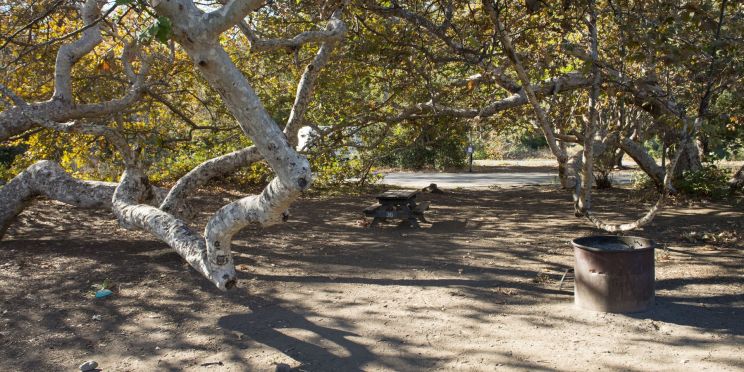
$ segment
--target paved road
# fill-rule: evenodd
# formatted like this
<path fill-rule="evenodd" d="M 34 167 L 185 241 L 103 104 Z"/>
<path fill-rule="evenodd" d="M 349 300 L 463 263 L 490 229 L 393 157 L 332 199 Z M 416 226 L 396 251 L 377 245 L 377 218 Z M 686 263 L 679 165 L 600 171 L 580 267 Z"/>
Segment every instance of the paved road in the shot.
<path fill-rule="evenodd" d="M 529 160 L 476 160 L 473 164 L 480 170 L 476 173 L 400 172 L 392 172 L 384 173 L 384 178 L 381 183 L 410 188 L 422 188 L 434 183 L 443 188 L 486 188 L 492 186 L 499 186 L 504 187 L 530 185 L 545 185 L 558 184 L 557 172 L 554 159 L 531 159 Z M 623 161 L 624 165 L 631 167 L 631 170 L 616 171 L 612 173 L 613 184 L 627 184 L 632 182 L 633 173 L 637 171 L 637 164 L 627 157 Z M 728 161 L 719 163 L 722 166 L 737 169 L 743 165 L 743 161 Z"/>
<path fill-rule="evenodd" d="M 381 183 L 410 188 L 422 188 L 434 183 L 443 188 L 484 188 L 492 186 L 550 185 L 559 183 L 556 171 L 547 171 L 542 169 L 533 171 L 520 169 L 515 171 L 492 173 L 450 173 L 428 172 L 395 172 L 385 173 Z M 632 171 L 613 172 L 613 182 L 623 184 L 631 183 L 632 178 Z"/>

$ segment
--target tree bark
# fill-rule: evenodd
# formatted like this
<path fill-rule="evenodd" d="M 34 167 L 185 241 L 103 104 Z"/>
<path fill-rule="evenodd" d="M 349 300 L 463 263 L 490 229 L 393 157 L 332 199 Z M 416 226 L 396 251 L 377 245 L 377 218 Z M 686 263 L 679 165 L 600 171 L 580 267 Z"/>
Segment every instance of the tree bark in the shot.
<path fill-rule="evenodd" d="M 38 196 L 42 196 L 74 206 L 86 208 L 111 208 L 111 197 L 116 187 L 116 183 L 77 180 L 65 172 L 58 164 L 51 161 L 44 160 L 33 164 L 0 188 L 0 228 L 0 239 L 7 229 L 15 220 L 18 215 Z"/>
<path fill-rule="evenodd" d="M 257 151 L 277 174 L 260 195 L 250 196 L 224 206 L 207 223 L 203 237 L 196 234 L 182 221 L 159 209 L 140 204 L 141 190 L 146 184 L 146 176 L 137 169 L 127 169 L 114 196 L 114 210 L 122 223 L 146 230 L 169 244 L 197 270 L 221 289 L 228 289 L 236 284 L 234 264 L 230 248 L 233 235 L 251 222 L 266 226 L 282 221 L 289 206 L 313 181 L 308 159 L 298 154 L 266 110 L 247 79 L 237 68 L 220 44 L 219 34 L 238 23 L 262 2 L 233 0 L 214 12 L 205 13 L 190 0 L 154 0 L 153 5 L 158 14 L 169 18 L 173 23 L 173 39 L 182 46 L 202 76 L 219 95 L 245 134 L 251 138 Z M 314 78 L 304 74 L 299 84 L 297 96 L 288 124 L 300 122 L 309 98 Z M 313 72 L 317 66 L 311 64 L 305 71 Z M 326 50 L 322 47 L 320 53 L 327 60 Z M 344 25 L 338 20 L 333 20 L 336 25 Z M 217 168 L 204 167 L 201 171 Z M 337 11 L 334 18 L 341 14 Z M 205 177 L 194 177 L 200 180 Z"/>
<path fill-rule="evenodd" d="M 193 231 L 187 224 L 171 215 L 156 208 L 142 203 L 145 198 L 148 187 L 147 177 L 140 171 L 136 169 L 128 169 L 124 173 L 113 197 L 114 212 L 119 220 L 127 227 L 135 227 L 151 233 L 170 246 L 189 263 L 192 267 L 223 291 L 234 287 L 236 283 L 234 266 L 230 265 L 216 266 L 209 263 L 207 251 L 207 245 L 203 237 Z"/>
<path fill-rule="evenodd" d="M 160 207 L 163 211 L 177 215 L 183 215 L 185 211 L 186 197 L 198 188 L 206 184 L 209 180 L 226 174 L 230 174 L 261 159 L 261 156 L 255 146 L 251 146 L 219 157 L 208 160 L 200 164 L 178 180 L 176 184 L 171 188 Z"/>
<path fill-rule="evenodd" d="M 729 182 L 730 188 L 733 193 L 737 190 L 744 190 L 744 164 L 734 175 Z"/>
<path fill-rule="evenodd" d="M 306 40 L 296 37 L 291 40 L 293 46 L 301 46 L 304 42 L 321 40 L 322 43 L 316 55 L 311 63 L 307 65 L 298 84 L 293 106 L 284 129 L 284 133 L 290 145 L 295 148 L 297 141 L 297 133 L 303 124 L 304 117 L 311 99 L 312 92 L 320 70 L 328 63 L 331 53 L 341 39 L 346 35 L 346 25 L 340 21 L 340 8 L 331 17 L 326 29 L 310 40 Z M 261 160 L 262 156 L 255 145 L 206 161 L 193 169 L 178 181 L 171 190 L 161 206 L 162 210 L 172 213 L 182 213 L 185 206 L 185 197 L 194 190 L 216 177 L 233 172 Z M 240 27 L 253 43 L 257 42 L 252 32 L 245 23 L 241 22 Z M 275 39 L 271 42 L 276 42 L 280 44 L 279 39 Z"/>
<path fill-rule="evenodd" d="M 665 175 L 665 169 L 657 164 L 655 160 L 646 150 L 643 146 L 628 138 L 619 141 L 619 147 L 633 159 L 636 163 L 651 179 L 659 189 L 663 188 L 663 182 Z"/>
<path fill-rule="evenodd" d="M 17 216 L 37 197 L 41 196 L 70 205 L 83 208 L 102 209 L 110 209 L 112 205 L 112 198 L 118 184 L 113 182 L 79 180 L 66 173 L 60 165 L 53 161 L 43 160 L 30 166 L 0 188 L 0 203 L 3 207 L 0 211 L 0 240 L 9 226 L 15 221 Z M 145 203 L 157 205 L 163 200 L 167 191 L 156 187 L 151 187 L 145 199 Z"/>

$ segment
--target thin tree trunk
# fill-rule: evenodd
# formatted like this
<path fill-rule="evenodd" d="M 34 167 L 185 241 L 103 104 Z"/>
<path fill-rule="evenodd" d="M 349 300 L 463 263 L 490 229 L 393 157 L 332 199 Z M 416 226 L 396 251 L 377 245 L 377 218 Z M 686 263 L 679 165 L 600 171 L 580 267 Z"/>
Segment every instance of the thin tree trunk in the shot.
<path fill-rule="evenodd" d="M 664 179 L 664 187 L 658 200 L 652 208 L 642 217 L 630 223 L 620 224 L 609 224 L 599 219 L 591 210 L 591 184 L 586 185 L 586 182 L 582 182 L 581 186 L 585 190 L 579 190 L 579 196 L 577 199 L 577 214 L 582 214 L 598 228 L 611 233 L 621 232 L 633 230 L 643 226 L 651 222 L 658 212 L 663 206 L 670 188 L 671 188 L 671 179 L 678 161 L 682 153 L 678 151 L 671 165 L 671 169 L 666 171 Z M 593 63 L 593 73 L 597 75 L 600 73 L 597 63 L 597 44 L 596 15 L 594 7 L 594 0 L 589 1 L 588 27 L 591 39 L 591 59 Z M 598 78 L 593 85 L 590 95 L 590 119 L 588 123 L 587 133 L 585 137 L 589 137 L 589 133 L 593 132 L 594 128 L 592 128 L 596 123 L 591 114 L 592 109 L 596 104 L 596 98 L 598 94 Z M 590 177 L 592 170 L 592 164 L 584 164 L 583 171 L 584 180 Z M 585 150 L 594 148 L 591 145 L 592 141 L 585 138 Z M 689 141 L 689 137 L 685 137 L 681 145 L 686 145 Z M 586 156 L 583 158 L 591 160 L 591 157 Z M 686 134 L 686 125 L 682 132 Z M 583 198 L 584 204 L 580 204 Z"/>
<path fill-rule="evenodd" d="M 495 27 L 502 45 L 504 52 L 512 64 L 522 85 L 525 94 L 535 113 L 539 125 L 542 130 L 551 151 L 556 158 L 560 166 L 566 163 L 568 157 L 565 151 L 562 151 L 549 120 L 545 112 L 539 102 L 531 85 L 530 80 L 517 54 L 512 45 L 511 40 L 499 16 L 499 11 L 490 0 L 483 0 L 483 4 L 486 11 Z"/>
<path fill-rule="evenodd" d="M 744 190 L 744 164 L 734 175 L 729 182 L 730 187 L 732 192 L 736 191 L 737 190 Z"/>

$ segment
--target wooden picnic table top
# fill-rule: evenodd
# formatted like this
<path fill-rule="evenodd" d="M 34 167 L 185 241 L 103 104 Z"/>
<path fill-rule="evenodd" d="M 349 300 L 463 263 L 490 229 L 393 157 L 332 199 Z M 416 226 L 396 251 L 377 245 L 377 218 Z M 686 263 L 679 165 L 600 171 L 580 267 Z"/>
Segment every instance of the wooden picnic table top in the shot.
<path fill-rule="evenodd" d="M 381 201 L 389 201 L 394 200 L 398 201 L 403 200 L 408 200 L 414 198 L 418 194 L 418 190 L 389 190 L 377 195 L 376 198 Z"/>

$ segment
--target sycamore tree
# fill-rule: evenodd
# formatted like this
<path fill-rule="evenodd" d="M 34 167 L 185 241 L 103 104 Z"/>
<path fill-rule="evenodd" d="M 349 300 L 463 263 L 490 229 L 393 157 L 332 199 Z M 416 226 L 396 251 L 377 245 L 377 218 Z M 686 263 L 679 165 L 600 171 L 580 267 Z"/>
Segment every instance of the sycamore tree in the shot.
<path fill-rule="evenodd" d="M 562 186 L 573 191 L 575 215 L 587 217 L 598 228 L 612 232 L 632 230 L 650 222 L 674 187 L 672 179 L 697 170 L 720 148 L 733 153 L 742 143 L 744 108 L 738 100 L 742 92 L 744 9 L 741 3 L 724 0 L 710 1 L 547 1 L 374 0 L 326 1 L 56 0 L 34 3 L 11 0 L 0 3 L 0 138 L 7 153 L 20 153 L 10 167 L 0 167 L 0 177 L 10 180 L 0 189 L 0 235 L 35 197 L 42 196 L 76 206 L 112 209 L 123 227 L 148 231 L 175 249 L 192 266 L 222 290 L 235 285 L 231 237 L 248 224 L 270 225 L 286 220 L 288 207 L 313 183 L 312 163 L 344 180 L 349 169 L 337 166 L 342 148 L 356 148 L 363 181 L 374 165 L 393 154 L 416 154 L 417 149 L 462 154 L 468 131 L 535 131 L 541 134 L 557 163 Z M 660 200 L 638 220 L 622 224 L 606 223 L 592 212 L 591 195 L 595 174 L 605 174 L 624 153 L 630 155 L 660 190 Z M 231 202 L 217 211 L 200 234 L 189 226 L 189 196 L 212 180 L 262 167 L 268 176 L 260 193 Z M 315 129 L 320 146 L 308 151 L 296 151 L 298 130 L 305 125 Z M 730 180 L 732 190 L 744 186 L 744 168 Z M 659 143 L 662 149 L 653 154 L 648 143 Z M 154 187 L 166 180 L 173 181 L 167 188 Z"/>
<path fill-rule="evenodd" d="M 288 37 L 263 38 L 246 19 L 249 15 L 278 16 L 283 13 L 261 1 L 233 1 L 212 6 L 198 6 L 190 0 L 167 0 L 150 2 L 85 0 L 82 4 L 72 3 L 79 9 L 67 10 L 67 16 L 77 13 L 82 25 L 46 44 L 62 41 L 56 52 L 56 63 L 50 73 L 54 88 L 49 99 L 30 102 L 8 84 L 1 85 L 6 107 L 0 114 L 0 138 L 7 140 L 38 128 L 102 136 L 116 149 L 125 168 L 120 180 L 116 185 L 75 179 L 54 162 L 42 161 L 32 165 L 8 182 L 0 191 L 0 201 L 5 207 L 0 217 L 4 229 L 34 196 L 41 195 L 70 204 L 87 207 L 111 206 L 122 226 L 148 231 L 171 246 L 194 268 L 222 290 L 235 286 L 235 271 L 230 248 L 233 235 L 249 224 L 271 225 L 286 220 L 288 207 L 312 182 L 312 173 L 307 159 L 295 151 L 293 144 L 309 104 L 316 79 L 337 44 L 343 39 L 347 27 L 340 19 L 344 4 L 339 2 L 317 4 L 318 18 L 325 18 L 323 26 Z M 151 186 L 136 142 L 125 137 L 116 125 L 115 115 L 139 103 L 145 91 L 156 84 L 150 80 L 150 70 L 156 63 L 169 63 L 168 55 L 146 54 L 139 44 L 150 39 L 170 43 L 171 63 L 176 47 L 185 53 L 201 80 L 215 92 L 244 135 L 251 139 L 252 145 L 198 165 L 166 192 Z M 248 36 L 252 47 L 266 49 L 291 47 L 299 49 L 306 43 L 319 44 L 318 50 L 306 66 L 299 81 L 286 123 L 281 128 L 265 107 L 249 81 L 223 47 L 225 34 L 237 27 Z M 223 206 L 209 221 L 202 234 L 195 232 L 176 213 L 180 198 L 211 178 L 243 167 L 264 158 L 276 174 L 260 194 L 246 197 Z M 125 44 L 121 50 L 122 78 L 127 80 L 128 88 L 123 97 L 101 102 L 81 102 L 73 86 L 73 70 L 103 42 L 104 35 Z M 132 39 L 120 33 L 117 27 L 130 11 L 138 18 L 141 14 L 154 18 L 154 23 Z M 18 36 L 27 31 L 33 36 L 35 24 L 42 22 L 62 4 L 57 1 L 16 31 L 6 30 L 5 44 L 22 44 Z M 14 65 L 23 55 L 6 55 L 8 67 Z M 123 13 L 114 13 L 117 7 L 127 8 Z M 117 21 L 107 18 L 113 14 L 119 14 Z M 165 127 L 171 123 L 157 123 Z"/>
<path fill-rule="evenodd" d="M 740 88 L 742 66 L 741 43 L 744 29 L 741 4 L 727 1 L 678 3 L 673 1 L 567 1 L 478 1 L 360 1 L 360 8 L 380 21 L 363 23 L 371 33 L 385 39 L 397 54 L 415 56 L 411 60 L 422 62 L 405 64 L 410 76 L 419 76 L 419 94 L 400 96 L 388 103 L 390 115 L 381 120 L 391 124 L 440 117 L 446 117 L 479 125 L 489 121 L 498 126 L 515 111 L 531 116 L 557 161 L 563 186 L 574 189 L 576 215 L 585 215 L 599 228 L 612 232 L 635 229 L 649 222 L 658 211 L 666 195 L 674 190 L 671 180 L 682 173 L 698 171 L 706 155 L 706 125 L 733 127 L 736 113 L 723 111 L 713 112 L 710 107 L 730 109 L 735 105 L 714 105 L 719 99 Z M 590 200 L 595 158 L 615 158 L 619 152 L 628 153 L 661 191 L 659 202 L 637 221 L 623 224 L 605 224 L 592 213 Z M 659 159 L 651 154 L 644 142 L 658 138 L 666 149 Z M 405 30 L 403 37 L 396 39 L 388 37 L 390 30 Z M 579 145 L 579 151 L 570 155 L 567 145 Z"/>

